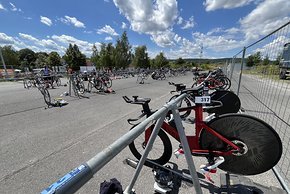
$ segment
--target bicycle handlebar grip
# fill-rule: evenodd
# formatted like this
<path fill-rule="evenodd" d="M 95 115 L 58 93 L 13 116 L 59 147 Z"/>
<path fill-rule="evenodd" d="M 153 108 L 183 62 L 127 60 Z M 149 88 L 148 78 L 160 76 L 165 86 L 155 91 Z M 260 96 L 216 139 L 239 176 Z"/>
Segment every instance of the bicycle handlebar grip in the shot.
<path fill-rule="evenodd" d="M 127 96 L 122 96 L 124 100 L 128 103 L 132 103 L 132 99 L 131 101 Z"/>

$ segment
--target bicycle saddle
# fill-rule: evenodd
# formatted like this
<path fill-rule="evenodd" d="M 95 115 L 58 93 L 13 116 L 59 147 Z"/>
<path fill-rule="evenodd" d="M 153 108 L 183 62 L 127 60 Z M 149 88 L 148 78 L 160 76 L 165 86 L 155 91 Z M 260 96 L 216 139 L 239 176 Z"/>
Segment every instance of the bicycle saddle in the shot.
<path fill-rule="evenodd" d="M 149 98 L 138 98 L 138 96 L 132 96 L 133 98 L 133 100 L 129 99 L 127 96 L 123 96 L 123 98 L 127 103 L 136 104 L 147 104 L 152 100 Z"/>

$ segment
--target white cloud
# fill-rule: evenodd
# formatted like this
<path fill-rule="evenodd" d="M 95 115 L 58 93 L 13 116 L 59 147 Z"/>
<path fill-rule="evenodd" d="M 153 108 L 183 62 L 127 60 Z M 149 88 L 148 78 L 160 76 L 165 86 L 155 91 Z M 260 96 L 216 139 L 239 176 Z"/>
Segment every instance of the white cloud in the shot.
<path fill-rule="evenodd" d="M 117 34 L 114 29 L 110 26 L 108 25 L 104 25 L 106 26 L 102 28 L 97 30 L 97 33 L 100 34 L 106 33 L 111 35 L 114 36 L 118 36 L 118 32 Z"/>
<path fill-rule="evenodd" d="M 155 42 L 158 46 L 163 47 L 169 47 L 175 45 L 174 40 L 175 34 L 170 30 L 166 30 L 168 31 L 160 32 L 152 33 L 151 36 L 151 40 Z"/>
<path fill-rule="evenodd" d="M 147 1 L 141 0 L 125 0 L 127 1 L 119 0 L 114 0 L 115 5 L 119 8 L 120 13 L 124 15 L 131 24 L 131 29 L 137 32 L 149 34 L 167 30 L 167 29 L 172 27 L 176 19 L 178 14 L 177 5 L 177 0 L 159 0 L 153 1 L 145 0 Z"/>
<path fill-rule="evenodd" d="M 111 1 L 109 0 L 104 0 L 104 2 L 109 3 Z"/>
<path fill-rule="evenodd" d="M 105 41 L 112 41 L 113 39 L 113 38 L 109 36 L 105 38 Z"/>
<path fill-rule="evenodd" d="M 182 24 L 183 20 L 184 19 L 180 16 L 179 15 L 177 22 L 178 25 Z"/>
<path fill-rule="evenodd" d="M 68 25 L 72 25 L 78 28 L 85 28 L 85 24 L 80 21 L 76 18 L 75 17 L 65 16 L 65 18 L 60 18 L 60 21 Z"/>
<path fill-rule="evenodd" d="M 200 50 L 200 49 L 199 45 L 195 42 L 194 42 L 187 40 L 189 39 L 183 38 L 180 40 L 180 44 L 178 48 L 176 49 L 170 49 L 170 50 L 168 54 L 169 58 L 174 59 L 181 57 L 184 58 L 191 58 L 193 57 L 197 58 L 199 54 Z"/>
<path fill-rule="evenodd" d="M 175 34 L 172 32 L 172 28 L 178 16 L 177 1 L 175 0 L 157 0 L 153 1 L 149 0 L 143 1 L 145 0 L 125 0 L 127 1 L 119 0 L 113 0 L 117 8 L 119 8 L 120 13 L 124 15 L 130 23 L 131 29 L 139 33 L 149 34 L 152 41 L 154 41 L 157 45 L 162 47 L 175 45 L 173 39 Z"/>
<path fill-rule="evenodd" d="M 237 28 L 234 27 L 226 30 L 225 31 L 226 33 L 231 34 L 235 34 L 241 32 L 241 30 Z"/>
<path fill-rule="evenodd" d="M 204 47 L 205 48 L 210 49 L 217 52 L 220 51 L 226 51 L 237 48 L 242 48 L 243 44 L 243 42 L 235 40 L 236 39 L 229 39 L 224 36 L 217 36 L 207 35 L 199 32 L 195 32 L 194 34 L 193 32 L 193 37 L 196 43 L 202 43 Z"/>
<path fill-rule="evenodd" d="M 6 8 L 4 8 L 4 7 L 0 2 L 0 10 L 6 10 Z"/>
<path fill-rule="evenodd" d="M 218 27 L 219 28 L 215 28 L 211 30 L 208 32 L 207 31 L 207 35 L 211 35 L 217 33 L 223 32 L 222 28 Z"/>
<path fill-rule="evenodd" d="M 48 26 L 51 26 L 52 24 L 51 18 L 50 20 L 48 17 L 40 16 L 40 22 Z"/>
<path fill-rule="evenodd" d="M 194 19 L 194 18 L 192 15 L 187 22 L 186 20 L 185 23 L 183 27 L 180 28 L 182 29 L 186 29 L 193 28 L 195 24 Z"/>
<path fill-rule="evenodd" d="M 265 0 L 259 4 L 258 5 L 253 11 L 246 16 L 240 20 L 241 28 L 241 29 L 245 34 L 246 40 L 249 41 L 257 40 L 261 35 L 266 35 L 286 23 L 289 22 L 290 18 L 290 1 L 288 0 L 277 0 L 273 1 L 269 0 Z"/>
<path fill-rule="evenodd" d="M 13 3 L 9 2 L 10 6 L 11 6 L 10 10 L 13 11 L 17 11 L 21 12 L 22 10 L 16 7 Z"/>
<path fill-rule="evenodd" d="M 219 9 L 230 9 L 240 7 L 247 5 L 256 0 L 207 0 L 203 3 L 206 8 L 206 11 L 213 11 Z"/>
<path fill-rule="evenodd" d="M 81 52 L 87 56 L 90 56 L 92 53 L 92 49 L 94 44 L 97 46 L 97 49 L 100 49 L 101 43 L 97 42 L 96 43 L 91 43 L 86 41 L 80 40 L 74 37 L 67 35 L 62 35 L 60 36 L 54 35 L 50 38 L 56 42 L 62 45 L 66 48 L 68 48 L 68 45 L 71 44 L 76 44 L 79 48 Z"/>
<path fill-rule="evenodd" d="M 37 42 L 40 41 L 36 38 L 30 35 L 22 33 L 19 33 L 19 36 L 22 38 L 32 42 Z"/>
<path fill-rule="evenodd" d="M 175 34 L 174 39 L 178 44 L 180 42 L 182 38 L 177 34 Z"/>
<path fill-rule="evenodd" d="M 275 60 L 281 54 L 285 44 L 289 42 L 290 42 L 290 38 L 285 36 L 279 36 L 276 38 L 271 42 L 267 44 L 260 48 L 256 49 L 251 52 L 248 52 L 248 54 L 253 54 L 259 51 L 261 54 L 261 55 L 263 58 L 267 56 L 270 60 Z"/>
<path fill-rule="evenodd" d="M 122 23 L 122 27 L 120 28 L 125 29 L 127 28 L 127 24 L 123 22 Z"/>
<path fill-rule="evenodd" d="M 94 32 L 92 31 L 86 31 L 85 29 L 84 33 L 88 34 L 92 34 Z"/>
<path fill-rule="evenodd" d="M 14 38 L 9 36 L 4 33 L 1 33 L 0 31 L 0 44 L 4 44 L 2 45 L 7 44 L 13 44 L 15 42 Z"/>
<path fill-rule="evenodd" d="M 76 44 L 79 48 L 81 52 L 87 56 L 90 56 L 92 53 L 92 49 L 94 43 L 96 45 L 98 49 L 100 49 L 101 43 L 97 42 L 93 43 L 89 43 L 89 42 L 77 39 L 71 36 L 65 35 L 58 36 L 56 35 L 50 36 L 46 36 L 46 39 L 40 39 L 36 38 L 31 35 L 22 33 L 18 33 L 19 37 L 11 37 L 5 34 L 0 32 L 0 45 L 11 45 L 17 50 L 23 49 L 24 48 L 28 48 L 36 52 L 45 52 L 50 53 L 48 52 L 54 51 L 58 52 L 60 55 L 64 55 L 69 44 Z"/>

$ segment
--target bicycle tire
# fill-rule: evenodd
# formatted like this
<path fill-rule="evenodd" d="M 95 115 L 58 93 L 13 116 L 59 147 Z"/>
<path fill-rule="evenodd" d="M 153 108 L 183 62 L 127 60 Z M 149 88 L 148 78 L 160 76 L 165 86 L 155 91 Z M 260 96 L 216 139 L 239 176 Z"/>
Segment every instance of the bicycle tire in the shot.
<path fill-rule="evenodd" d="M 103 84 L 107 86 L 107 88 L 111 88 L 112 86 L 112 81 L 110 77 L 106 76 L 105 75 L 102 79 L 105 84 Z"/>
<path fill-rule="evenodd" d="M 27 81 L 25 78 L 23 81 L 24 88 L 27 88 L 28 90 Z"/>
<path fill-rule="evenodd" d="M 277 164 L 281 157 L 282 153 L 282 143 L 277 133 L 270 125 L 259 119 L 248 115 L 236 114 L 227 114 L 214 119 L 209 122 L 207 125 L 225 137 L 226 137 L 232 141 L 237 140 L 236 144 L 240 145 L 245 151 L 242 155 L 232 154 L 233 155 L 224 156 L 225 162 L 220 165 L 219 168 L 225 171 L 236 174 L 245 175 L 253 175 L 260 174 L 269 170 Z M 201 133 L 200 138 L 200 145 L 202 149 L 213 150 L 227 150 L 227 145 L 215 136 L 203 129 Z"/>
<path fill-rule="evenodd" d="M 61 79 L 59 78 L 56 79 L 56 84 L 58 87 L 61 86 Z"/>
<path fill-rule="evenodd" d="M 87 92 L 91 92 L 92 90 L 92 84 L 90 80 L 88 83 L 87 90 Z"/>
<path fill-rule="evenodd" d="M 152 161 L 161 165 L 163 165 L 167 163 L 170 159 L 172 154 L 172 146 L 169 138 L 166 134 L 161 128 L 160 130 L 147 157 L 148 160 Z M 145 133 L 143 133 L 140 135 L 133 141 L 129 144 L 129 148 L 132 154 L 139 160 L 140 160 L 141 156 L 142 156 L 145 149 L 144 144 Z M 153 163 L 145 162 L 146 166 L 151 166 L 152 164 Z M 133 126 L 130 130 L 134 128 L 136 126 Z"/>
<path fill-rule="evenodd" d="M 97 90 L 101 90 L 103 86 L 102 85 L 102 81 L 100 79 L 96 79 L 95 81 L 95 85 L 94 86 Z"/>
<path fill-rule="evenodd" d="M 231 82 L 229 78 L 225 77 L 220 77 L 216 79 L 221 82 L 222 83 L 223 83 L 219 88 L 219 89 L 228 90 L 229 90 L 231 86 Z"/>
<path fill-rule="evenodd" d="M 86 93 L 85 92 L 85 87 L 83 82 L 81 81 L 82 82 L 78 83 L 78 91 L 82 94 Z"/>
<path fill-rule="evenodd" d="M 42 87 L 40 87 L 38 88 L 43 96 L 45 102 L 49 107 L 51 104 L 51 99 L 50 94 L 47 89 L 48 88 Z"/>
<path fill-rule="evenodd" d="M 218 115 L 220 115 L 230 113 L 236 113 L 240 110 L 241 106 L 241 102 L 238 96 L 234 93 L 230 91 L 226 90 L 217 90 L 210 94 L 212 102 L 213 101 L 218 101 L 222 102 L 223 106 L 214 108 L 208 109 L 205 109 L 207 113 L 214 113 Z M 206 108 L 206 106 L 204 107 Z"/>
<path fill-rule="evenodd" d="M 185 98 L 179 103 L 177 105 L 179 108 L 184 107 L 188 107 L 192 106 L 190 101 L 187 97 Z M 190 114 L 192 110 L 190 109 L 187 110 L 182 112 L 179 112 L 181 118 L 183 119 L 187 118 Z M 177 98 L 178 96 L 179 98 L 179 95 L 175 95 L 171 97 L 169 101 L 173 101 L 172 100 Z"/>

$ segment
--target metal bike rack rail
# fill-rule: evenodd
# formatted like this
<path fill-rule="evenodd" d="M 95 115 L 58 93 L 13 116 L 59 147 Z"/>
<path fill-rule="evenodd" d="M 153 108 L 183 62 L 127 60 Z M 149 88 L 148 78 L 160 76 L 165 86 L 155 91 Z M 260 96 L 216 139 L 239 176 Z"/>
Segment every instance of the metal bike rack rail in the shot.
<path fill-rule="evenodd" d="M 135 139 L 144 132 L 146 128 L 154 123 L 156 123 L 152 134 L 147 145 L 144 153 L 139 162 L 134 175 L 129 185 L 124 192 L 125 194 L 132 193 L 132 189 L 139 175 L 148 154 L 151 149 L 158 132 L 167 113 L 171 110 L 174 118 L 181 141 L 183 146 L 186 159 L 189 169 L 196 194 L 201 194 L 202 192 L 201 188 L 194 164 L 189 147 L 184 130 L 182 125 L 182 121 L 179 114 L 177 104 L 187 96 L 187 94 L 182 94 L 177 98 L 169 102 L 153 114 L 131 130 L 118 139 L 110 145 L 95 156 L 89 160 L 65 175 L 57 181 L 41 192 L 41 194 L 47 194 L 52 193 L 57 194 L 70 193 L 74 193 L 93 177 L 93 175 L 97 172 L 117 155 L 125 148 Z"/>

